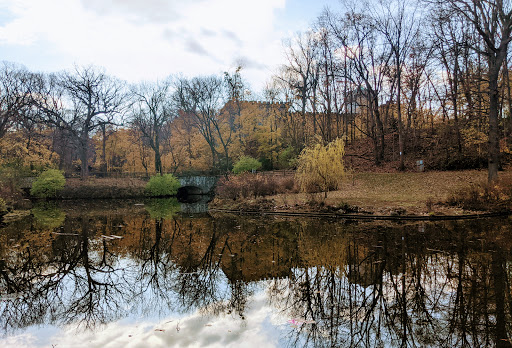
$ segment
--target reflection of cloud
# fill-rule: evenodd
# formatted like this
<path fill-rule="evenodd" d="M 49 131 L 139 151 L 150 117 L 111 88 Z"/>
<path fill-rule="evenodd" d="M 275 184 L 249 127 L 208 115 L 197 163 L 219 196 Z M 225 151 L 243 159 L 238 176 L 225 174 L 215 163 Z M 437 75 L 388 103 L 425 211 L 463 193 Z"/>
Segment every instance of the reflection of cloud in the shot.
<path fill-rule="evenodd" d="M 272 347 L 278 347 L 279 329 L 269 324 L 271 319 L 271 309 L 264 291 L 261 291 L 251 299 L 251 305 L 247 310 L 246 320 L 236 319 L 230 316 L 211 317 L 202 315 L 198 312 L 192 313 L 188 316 L 180 318 L 175 316 L 160 321 L 132 322 L 125 320 L 107 325 L 103 331 L 97 332 L 92 331 L 82 332 L 77 332 L 73 329 L 65 329 L 51 337 L 45 342 L 36 345 L 33 339 L 27 339 L 27 335 L 20 335 L 12 338 L 8 341 L 0 339 L 0 345 L 11 344 L 7 346 L 26 347 L 34 347 L 48 345 L 73 348 L 84 347 L 131 347 L 135 348 L 150 347 Z M 49 328 L 37 328 L 43 332 Z"/>
<path fill-rule="evenodd" d="M 5 339 L 0 339 L 0 346 L 4 347 L 8 347 L 27 348 L 35 347 L 36 345 L 37 340 L 35 336 L 29 333 L 25 333 L 18 336 L 13 337 L 9 337 Z"/>

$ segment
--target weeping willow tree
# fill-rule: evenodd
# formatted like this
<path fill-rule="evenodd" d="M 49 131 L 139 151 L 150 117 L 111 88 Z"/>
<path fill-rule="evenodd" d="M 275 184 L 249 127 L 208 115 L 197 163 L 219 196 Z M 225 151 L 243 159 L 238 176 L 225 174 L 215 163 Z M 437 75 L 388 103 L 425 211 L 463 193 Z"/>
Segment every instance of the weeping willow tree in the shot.
<path fill-rule="evenodd" d="M 327 191 L 338 189 L 341 182 L 345 175 L 345 170 L 343 157 L 345 153 L 344 146 L 344 141 L 338 138 L 326 145 L 319 143 L 315 145 L 307 147 L 300 154 L 298 160 L 298 166 L 296 174 L 296 179 L 300 186 L 301 191 L 306 192 L 324 192 L 324 198 L 327 198 Z"/>

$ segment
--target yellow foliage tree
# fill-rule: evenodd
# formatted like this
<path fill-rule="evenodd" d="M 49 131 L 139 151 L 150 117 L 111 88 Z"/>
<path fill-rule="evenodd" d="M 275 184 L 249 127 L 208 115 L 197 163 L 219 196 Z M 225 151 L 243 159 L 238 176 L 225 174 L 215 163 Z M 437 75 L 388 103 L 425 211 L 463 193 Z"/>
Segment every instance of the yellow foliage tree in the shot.
<path fill-rule="evenodd" d="M 333 141 L 325 145 L 319 143 L 315 145 L 307 147 L 302 151 L 298 159 L 298 166 L 296 174 L 296 179 L 300 186 L 302 192 L 324 192 L 327 198 L 327 191 L 337 189 L 345 175 L 344 161 L 343 157 L 345 153 L 343 140 L 338 138 Z"/>
<path fill-rule="evenodd" d="M 14 131 L 8 132 L 5 136 L 0 139 L 0 165 L 11 164 L 16 164 L 20 166 L 53 167 L 58 166 L 59 156 L 53 149 L 52 141 L 49 130 L 45 131 L 29 133 L 21 131 Z"/>

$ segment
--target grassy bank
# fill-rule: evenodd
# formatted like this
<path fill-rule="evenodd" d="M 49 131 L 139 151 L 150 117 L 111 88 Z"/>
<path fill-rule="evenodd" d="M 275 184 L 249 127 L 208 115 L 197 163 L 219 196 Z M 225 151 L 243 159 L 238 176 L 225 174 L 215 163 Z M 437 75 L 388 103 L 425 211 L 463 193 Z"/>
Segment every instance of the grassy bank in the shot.
<path fill-rule="evenodd" d="M 63 190 L 59 192 L 57 198 L 62 199 L 121 199 L 142 197 L 145 196 L 145 187 L 148 181 L 132 178 L 90 178 L 85 181 L 73 178 L 74 179 L 67 179 L 66 184 Z"/>
<path fill-rule="evenodd" d="M 228 208 L 246 210 L 253 209 L 266 210 L 329 211 L 344 210 L 350 212 L 365 212 L 384 215 L 395 214 L 410 214 L 423 215 L 428 214 L 451 215 L 460 215 L 474 211 L 456 203 L 450 205 L 446 203 L 455 195 L 482 183 L 486 183 L 488 173 L 484 170 L 468 170 L 466 171 L 444 171 L 392 173 L 357 173 L 348 175 L 339 190 L 329 192 L 326 199 L 319 193 L 297 193 L 289 192 L 256 199 L 226 200 L 217 199 L 210 205 L 217 208 Z M 508 170 L 500 173 L 500 178 L 512 182 L 512 171 Z"/>
<path fill-rule="evenodd" d="M 260 176 L 252 183 L 243 176 L 232 180 L 228 192 L 224 192 L 224 200 L 221 194 L 210 203 L 211 208 L 218 208 L 239 210 L 280 211 L 340 212 L 353 213 L 369 213 L 383 215 L 458 215 L 476 212 L 510 209 L 512 200 L 512 169 L 500 173 L 500 178 L 507 189 L 489 192 L 488 188 L 481 184 L 487 181 L 487 172 L 483 169 L 462 171 L 399 172 L 391 173 L 358 173 L 347 175 L 339 190 L 328 192 L 326 200 L 323 193 L 298 193 L 293 186 L 293 175 L 268 175 Z M 146 181 L 132 178 L 114 179 L 90 179 L 86 181 L 75 179 L 67 179 L 65 188 L 57 196 L 61 199 L 127 199 L 145 196 Z M 472 204 L 485 194 L 491 200 L 496 198 L 506 205 L 494 205 L 483 198 L 478 204 Z M 235 189 L 245 193 L 245 198 L 237 197 Z M 258 191 L 264 197 L 254 198 L 253 191 Z M 286 192 L 277 194 L 274 192 Z"/>

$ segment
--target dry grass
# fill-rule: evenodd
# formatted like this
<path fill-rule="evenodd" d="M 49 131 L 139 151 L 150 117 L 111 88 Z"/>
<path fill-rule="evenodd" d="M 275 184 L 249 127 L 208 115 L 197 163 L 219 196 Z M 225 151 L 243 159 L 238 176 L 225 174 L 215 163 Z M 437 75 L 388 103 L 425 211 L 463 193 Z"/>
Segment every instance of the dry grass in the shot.
<path fill-rule="evenodd" d="M 462 213 L 462 209 L 455 207 L 448 207 L 440 203 L 446 201 L 451 193 L 472 185 L 487 181 L 487 172 L 483 170 L 468 170 L 466 171 L 444 171 L 392 173 L 357 173 L 348 175 L 340 190 L 329 192 L 324 205 L 338 206 L 344 203 L 357 206 L 365 211 L 385 214 L 404 209 L 408 214 L 426 214 L 431 213 L 458 214 Z M 277 209 L 306 204 L 314 199 L 321 200 L 321 195 L 302 194 L 291 194 L 277 195 L 272 197 L 278 205 Z M 512 178 L 512 170 L 500 172 L 500 178 Z"/>

